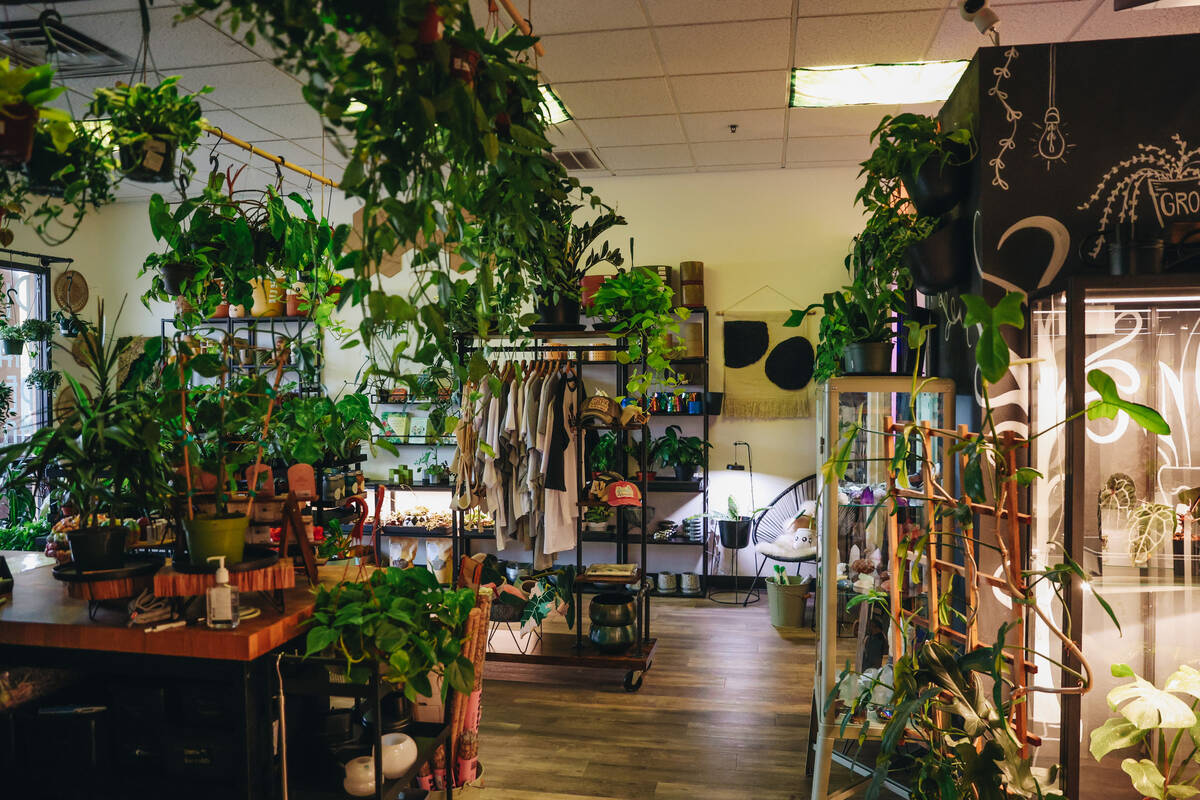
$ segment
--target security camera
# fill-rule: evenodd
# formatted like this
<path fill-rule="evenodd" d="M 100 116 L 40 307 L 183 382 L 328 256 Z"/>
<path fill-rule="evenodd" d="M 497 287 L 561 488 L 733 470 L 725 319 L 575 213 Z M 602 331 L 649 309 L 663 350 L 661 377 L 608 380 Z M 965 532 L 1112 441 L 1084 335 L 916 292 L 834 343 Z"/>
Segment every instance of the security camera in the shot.
<path fill-rule="evenodd" d="M 995 11 L 988 5 L 988 0 L 957 0 L 958 9 L 963 19 L 974 24 L 979 32 L 990 37 L 994 44 L 999 44 L 999 37 L 997 29 L 999 18 Z"/>

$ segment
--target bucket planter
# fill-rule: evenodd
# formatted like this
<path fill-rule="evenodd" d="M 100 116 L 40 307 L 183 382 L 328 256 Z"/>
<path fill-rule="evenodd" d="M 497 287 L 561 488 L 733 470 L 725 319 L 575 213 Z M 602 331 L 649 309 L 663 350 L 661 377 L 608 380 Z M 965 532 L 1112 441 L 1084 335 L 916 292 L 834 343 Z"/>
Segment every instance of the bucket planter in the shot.
<path fill-rule="evenodd" d="M 29 161 L 32 155 L 35 127 L 38 117 L 38 111 L 27 103 L 21 103 L 0 108 L 0 163 L 11 166 Z"/>
<path fill-rule="evenodd" d="M 772 579 L 766 582 L 771 621 L 772 626 L 779 628 L 798 628 L 803 626 L 805 608 L 810 590 L 810 580 L 797 576 L 784 576 L 785 584 Z"/>
<path fill-rule="evenodd" d="M 724 392 L 705 392 L 705 402 L 704 407 L 709 415 L 720 415 L 723 407 Z"/>
<path fill-rule="evenodd" d="M 182 294 L 185 282 L 193 277 L 197 271 L 195 265 L 189 262 L 167 262 L 160 267 L 160 273 L 163 282 L 164 290 L 169 296 L 176 297 Z"/>
<path fill-rule="evenodd" d="M 122 567 L 127 530 L 119 525 L 83 528 L 68 532 L 67 536 L 71 547 L 72 559 L 79 571 L 90 571 L 116 569 Z"/>
<path fill-rule="evenodd" d="M 608 592 L 595 595 L 589 603 L 589 618 L 593 624 L 602 626 L 617 627 L 635 624 L 636 618 L 636 600 L 632 594 L 623 592 Z"/>
<path fill-rule="evenodd" d="M 675 464 L 674 468 L 676 480 L 683 482 L 690 481 L 694 479 L 697 468 L 695 465 L 683 465 Z"/>
<path fill-rule="evenodd" d="M 926 159 L 918 171 L 904 176 L 902 180 L 911 202 L 921 216 L 936 217 L 946 213 L 965 199 L 970 187 L 970 168 L 966 153 L 962 151 L 951 152 L 949 161 L 943 165 L 941 155 L 934 155 Z"/>
<path fill-rule="evenodd" d="M 914 287 L 923 293 L 930 295 L 963 286 L 969 281 L 973 252 L 971 221 L 961 212 L 955 209 L 944 216 L 935 230 L 927 238 L 908 247 L 905 253 L 905 260 L 913 279 Z"/>
<path fill-rule="evenodd" d="M 539 318 L 539 324 L 549 327 L 571 327 L 578 326 L 581 312 L 580 302 L 577 298 L 562 297 L 555 303 L 551 303 L 539 297 L 537 307 L 537 311 Z"/>
<path fill-rule="evenodd" d="M 148 138 L 119 148 L 119 159 L 120 167 L 128 179 L 138 182 L 151 183 L 162 183 L 174 181 L 176 147 L 174 143 L 152 138 Z"/>
<path fill-rule="evenodd" d="M 249 525 L 249 519 L 243 514 L 234 514 L 226 516 L 197 516 L 192 519 L 184 519 L 183 524 L 191 565 L 207 565 L 209 557 L 224 556 L 227 565 L 237 564 L 243 560 L 245 540 Z"/>
<path fill-rule="evenodd" d="M 23 353 L 25 344 L 24 340 L 18 339 L 5 339 L 0 341 L 2 344 L 3 353 L 6 355 L 19 355 Z"/>
<path fill-rule="evenodd" d="M 742 517 L 736 520 L 718 520 L 718 528 L 721 545 L 727 549 L 741 550 L 749 545 L 751 522 L 751 517 Z"/>
<path fill-rule="evenodd" d="M 847 375 L 876 375 L 891 374 L 892 370 L 891 365 L 893 342 L 856 342 L 846 346 L 843 357 L 843 365 Z"/>

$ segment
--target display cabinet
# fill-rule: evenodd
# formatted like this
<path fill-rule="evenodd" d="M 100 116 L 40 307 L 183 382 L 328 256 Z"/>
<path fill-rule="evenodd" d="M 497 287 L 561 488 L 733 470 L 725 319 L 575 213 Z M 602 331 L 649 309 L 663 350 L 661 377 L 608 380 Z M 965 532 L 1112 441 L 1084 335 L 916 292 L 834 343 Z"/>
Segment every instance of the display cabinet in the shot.
<path fill-rule="evenodd" d="M 836 378 L 819 389 L 817 402 L 819 499 L 817 512 L 818 546 L 817 612 L 820 625 L 812 713 L 812 747 L 808 771 L 813 775 L 813 798 L 826 798 L 831 764 L 836 762 L 856 773 L 869 775 L 874 765 L 863 760 L 861 748 L 849 741 L 860 735 L 861 725 L 852 724 L 844 728 L 838 711 L 826 709 L 826 701 L 848 663 L 856 672 L 873 665 L 862 643 L 872 620 L 866 604 L 859 605 L 852 615 L 846 613 L 847 602 L 855 595 L 877 587 L 877 566 L 888 562 L 887 522 L 893 511 L 901 523 L 923 524 L 924 504 L 915 499 L 893 509 L 887 501 L 889 457 L 884 429 L 887 420 L 927 422 L 938 428 L 954 428 L 954 382 L 946 379 L 918 379 L 916 396 L 912 376 Z M 921 602 L 920 583 L 903 580 L 902 604 Z M 935 474 L 940 475 L 946 452 L 918 454 L 930 461 Z M 844 460 L 845 470 L 826 470 L 821 467 L 834 457 Z M 897 642 L 889 641 L 881 663 L 888 663 L 888 653 L 897 652 Z M 870 724 L 867 735 L 879 735 L 883 724 Z M 876 631 L 882 636 L 889 626 L 884 624 Z M 853 638 L 838 635 L 852 631 L 858 635 Z"/>
<path fill-rule="evenodd" d="M 1095 761 L 1088 752 L 1089 734 L 1111 715 L 1105 696 L 1116 685 L 1129 679 L 1110 676 L 1110 665 L 1122 662 L 1159 687 L 1180 664 L 1195 665 L 1200 646 L 1194 614 L 1200 610 L 1200 528 L 1186 494 L 1200 483 L 1200 275 L 1156 275 L 1115 278 L 1103 276 L 1070 278 L 1030 297 L 1029 351 L 1032 358 L 1028 383 L 1031 434 L 1051 429 L 1033 440 L 1030 456 L 1034 467 L 1046 477 L 1036 482 L 1032 495 L 1032 570 L 1055 564 L 1065 549 L 1087 572 L 1088 581 L 1073 581 L 1066 596 L 1072 633 L 1096 676 L 1093 690 L 1082 696 L 1031 695 L 1030 721 L 1043 729 L 1039 761 L 1062 763 L 1067 797 L 1140 798 L 1121 766 L 1122 758 L 1153 758 L 1155 754 L 1134 747 Z M 1122 397 L 1157 409 L 1171 426 L 1170 435 L 1151 434 L 1122 412 L 1114 419 L 1077 419 L 1060 426 L 1068 416 L 1099 396 L 1086 379 L 1090 370 L 1102 370 L 1114 380 Z M 1097 594 L 1109 602 L 1121 624 L 1120 632 L 1097 601 Z M 1059 674 L 1047 668 L 1040 676 Z"/>

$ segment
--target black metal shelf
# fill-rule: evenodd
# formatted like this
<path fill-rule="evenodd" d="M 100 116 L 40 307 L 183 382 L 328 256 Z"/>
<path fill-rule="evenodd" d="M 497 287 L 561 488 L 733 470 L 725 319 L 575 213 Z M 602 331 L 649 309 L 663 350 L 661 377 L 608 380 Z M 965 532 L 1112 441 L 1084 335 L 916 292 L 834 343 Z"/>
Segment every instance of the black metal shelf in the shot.
<path fill-rule="evenodd" d="M 681 481 L 670 481 L 650 480 L 647 485 L 647 491 L 654 493 L 682 493 L 699 494 L 705 492 L 705 485 L 703 480 Z"/>
<path fill-rule="evenodd" d="M 418 484 L 413 485 L 376 481 L 366 481 L 365 484 L 369 492 L 382 484 L 387 490 L 394 491 L 411 491 L 419 493 L 424 492 L 441 492 L 443 493 L 452 491 L 454 487 L 450 484 L 440 484 L 436 485 Z"/>
<path fill-rule="evenodd" d="M 426 446 L 449 447 L 456 446 L 456 440 L 452 437 L 441 437 L 433 441 L 426 440 L 414 441 L 412 437 L 406 437 L 378 435 L 372 438 L 375 441 L 385 441 L 400 446 Z"/>

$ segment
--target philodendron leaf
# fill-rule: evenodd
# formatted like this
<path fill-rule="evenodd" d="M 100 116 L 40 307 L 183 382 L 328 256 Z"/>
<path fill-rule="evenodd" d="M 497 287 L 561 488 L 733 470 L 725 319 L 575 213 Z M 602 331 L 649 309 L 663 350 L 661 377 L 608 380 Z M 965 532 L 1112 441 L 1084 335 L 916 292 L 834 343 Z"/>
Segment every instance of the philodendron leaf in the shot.
<path fill-rule="evenodd" d="M 1200 671 L 1186 664 L 1180 666 L 1176 672 L 1169 676 L 1164 686 L 1164 691 L 1187 694 L 1200 700 Z"/>
<path fill-rule="evenodd" d="M 1111 752 L 1129 747 L 1140 741 L 1147 735 L 1147 731 L 1140 729 L 1131 722 L 1121 717 L 1111 717 L 1101 726 L 1091 731 L 1090 738 L 1090 751 L 1093 757 L 1098 761 Z"/>
<path fill-rule="evenodd" d="M 1189 798 L 1194 796 L 1200 794 L 1200 790 L 1193 786 L 1184 784 L 1174 784 L 1166 787 L 1166 793 L 1168 797 L 1179 798 Z"/>
<path fill-rule="evenodd" d="M 1121 766 L 1123 771 L 1130 775 L 1133 787 L 1145 797 L 1157 798 L 1155 800 L 1164 800 L 1164 789 L 1165 779 L 1153 762 L 1148 759 L 1134 760 L 1136 759 L 1128 758 L 1123 761 Z"/>
<path fill-rule="evenodd" d="M 1158 688 L 1138 675 L 1132 683 L 1116 687 L 1107 694 L 1108 705 L 1140 729 L 1166 728 L 1170 729 L 1191 728 L 1197 725 L 1197 717 L 1188 704 L 1176 696 Z"/>
<path fill-rule="evenodd" d="M 976 345 L 976 361 L 984 379 L 991 383 L 997 383 L 1007 374 L 1010 364 L 1010 350 L 1001 333 L 1001 327 L 1006 325 L 1020 329 L 1025 325 L 1022 309 L 1025 300 L 1022 294 L 1010 291 L 993 308 L 982 297 L 967 294 L 962 296 L 966 311 L 963 323 L 968 326 L 980 326 L 980 337 Z"/>
<path fill-rule="evenodd" d="M 1136 423 L 1150 432 L 1160 435 L 1169 435 L 1171 431 L 1170 426 L 1160 414 L 1150 407 L 1122 399 L 1119 394 L 1115 381 L 1106 373 L 1100 370 L 1090 370 L 1087 375 L 1087 383 L 1101 395 L 1099 399 L 1089 404 L 1086 408 L 1088 419 L 1107 418 L 1115 418 L 1122 410 Z"/>

